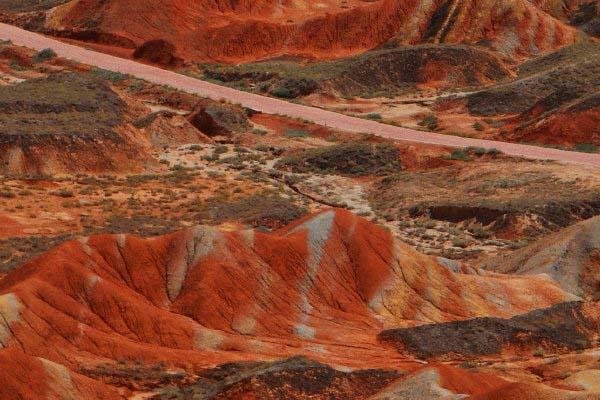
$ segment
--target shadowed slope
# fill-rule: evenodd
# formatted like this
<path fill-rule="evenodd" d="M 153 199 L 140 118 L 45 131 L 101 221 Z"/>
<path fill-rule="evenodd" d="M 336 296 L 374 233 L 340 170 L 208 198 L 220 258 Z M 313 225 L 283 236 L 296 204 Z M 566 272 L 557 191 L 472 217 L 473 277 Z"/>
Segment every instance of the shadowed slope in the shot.
<path fill-rule="evenodd" d="M 526 355 L 541 349 L 548 349 L 555 352 L 581 350 L 591 347 L 596 340 L 597 332 L 600 326 L 598 319 L 598 304 L 588 306 L 578 302 L 561 303 L 550 308 L 534 311 L 508 319 L 492 318 L 487 317 L 470 320 L 418 326 L 413 328 L 395 329 L 384 331 L 379 335 L 382 341 L 395 345 L 399 351 L 415 354 L 422 358 L 458 356 L 457 358 L 498 355 L 505 353 L 520 353 Z"/>

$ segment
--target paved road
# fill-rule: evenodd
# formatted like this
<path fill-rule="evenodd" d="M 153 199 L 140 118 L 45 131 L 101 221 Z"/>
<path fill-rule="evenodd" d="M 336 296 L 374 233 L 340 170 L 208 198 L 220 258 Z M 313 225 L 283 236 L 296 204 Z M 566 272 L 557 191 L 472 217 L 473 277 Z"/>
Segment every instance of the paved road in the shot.
<path fill-rule="evenodd" d="M 109 70 L 132 75 L 154 83 L 167 85 L 191 93 L 217 100 L 224 99 L 268 114 L 280 114 L 312 121 L 318 124 L 346 131 L 369 133 L 396 140 L 454 147 L 464 147 L 471 146 L 497 149 L 509 155 L 526 157 L 532 159 L 546 159 L 600 167 L 600 155 L 565 151 L 533 146 L 486 140 L 473 139 L 414 130 L 383 124 L 377 122 L 349 116 L 312 107 L 300 105 L 276 99 L 253 94 L 214 84 L 130 60 L 116 57 L 77 46 L 64 43 L 54 39 L 9 25 L 0 23 L 0 39 L 10 40 L 15 44 L 39 50 L 52 47 L 59 56 L 90 65 Z"/>

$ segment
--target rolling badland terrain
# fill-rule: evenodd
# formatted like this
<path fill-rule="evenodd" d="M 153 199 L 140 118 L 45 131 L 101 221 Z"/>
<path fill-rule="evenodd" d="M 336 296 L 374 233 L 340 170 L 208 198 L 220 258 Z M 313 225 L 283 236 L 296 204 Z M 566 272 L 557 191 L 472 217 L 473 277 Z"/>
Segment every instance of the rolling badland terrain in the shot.
<path fill-rule="evenodd" d="M 0 21 L 46 35 L 27 37 L 36 49 L 21 46 L 25 33 L 0 27 L 0 74 L 0 399 L 424 399 L 600 399 L 600 178 L 597 155 L 600 137 L 600 2 L 589 0 L 376 0 L 310 1 L 0 0 Z M 148 64 L 220 86 L 207 96 L 176 81 L 139 78 Z M 304 118 L 257 110 L 247 102 L 280 99 L 308 111 Z M 130 60 L 131 75 L 96 66 L 102 52 Z M 51 38 L 95 51 L 86 62 L 65 55 Z M 438 145 L 383 133 L 388 126 L 440 140 Z M 492 146 L 456 146 L 458 136 L 465 143 L 512 143 L 510 155 Z M 342 115 L 355 117 L 319 124 L 310 116 Z M 363 133 L 350 122 L 368 121 L 373 133 Z"/>

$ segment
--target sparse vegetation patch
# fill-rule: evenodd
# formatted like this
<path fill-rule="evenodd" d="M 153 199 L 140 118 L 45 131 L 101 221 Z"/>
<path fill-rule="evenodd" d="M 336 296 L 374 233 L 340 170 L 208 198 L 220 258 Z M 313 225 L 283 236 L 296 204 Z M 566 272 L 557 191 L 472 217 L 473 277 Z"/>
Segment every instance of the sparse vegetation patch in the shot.
<path fill-rule="evenodd" d="M 96 133 L 106 133 L 111 132 L 113 127 L 121 123 L 123 116 L 124 103 L 105 83 L 89 74 L 63 73 L 44 78 L 34 79 L 12 86 L 0 88 L 0 135 L 27 136 L 52 134 L 69 135 L 92 135 Z"/>
<path fill-rule="evenodd" d="M 298 173 L 317 173 L 334 174 L 350 176 L 379 175 L 384 175 L 397 172 L 402 168 L 398 148 L 391 144 L 374 144 L 367 142 L 352 142 L 314 149 L 310 149 L 286 156 L 277 163 L 277 168 Z"/>
<path fill-rule="evenodd" d="M 307 211 L 307 209 L 296 204 L 293 199 L 284 197 L 276 193 L 264 192 L 229 200 L 218 196 L 207 200 L 202 206 L 198 216 L 199 220 L 206 220 L 215 223 L 230 221 L 237 221 L 255 227 L 274 229 L 281 227 L 304 215 Z"/>

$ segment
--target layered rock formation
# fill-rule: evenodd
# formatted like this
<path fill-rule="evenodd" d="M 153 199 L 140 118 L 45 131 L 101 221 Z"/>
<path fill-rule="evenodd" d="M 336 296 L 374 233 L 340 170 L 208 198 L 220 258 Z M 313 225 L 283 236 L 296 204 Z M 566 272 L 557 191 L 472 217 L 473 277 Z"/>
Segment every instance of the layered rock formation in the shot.
<path fill-rule="evenodd" d="M 305 218 L 273 234 L 250 231 L 227 232 L 201 226 L 159 237 L 146 239 L 123 235 L 103 235 L 67 242 L 10 274 L 0 281 L 0 342 L 3 348 L 19 349 L 29 356 L 42 358 L 64 366 L 64 371 L 93 370 L 99 365 L 124 360 L 136 360 L 146 366 L 159 363 L 193 372 L 227 361 L 286 357 L 300 354 L 335 365 L 396 369 L 415 369 L 408 358 L 379 342 L 377 335 L 383 329 L 492 316 L 504 318 L 574 299 L 545 277 L 490 274 L 470 275 L 452 272 L 435 258 L 423 255 L 393 238 L 390 232 L 346 211 L 329 210 Z"/>
<path fill-rule="evenodd" d="M 232 62 L 247 61 L 283 55 L 296 55 L 311 58 L 333 58 L 359 53 L 391 41 L 404 44 L 432 43 L 467 43 L 487 46 L 509 56 L 526 55 L 557 48 L 579 40 L 577 30 L 554 18 L 526 0 L 489 0 L 485 1 L 461 0 L 410 1 L 384 0 L 366 2 L 352 1 L 341 5 L 331 2 L 261 1 L 257 3 L 220 1 L 188 2 L 176 0 L 162 1 L 137 1 L 124 3 L 119 1 L 74 0 L 52 11 L 47 19 L 45 29 L 60 35 L 128 47 L 138 47 L 151 40 L 160 40 L 175 46 L 178 58 Z"/>

